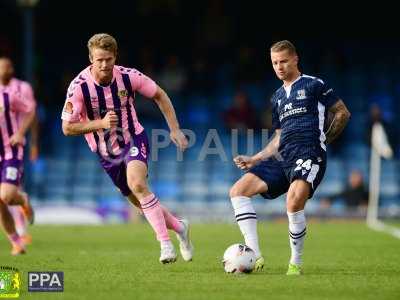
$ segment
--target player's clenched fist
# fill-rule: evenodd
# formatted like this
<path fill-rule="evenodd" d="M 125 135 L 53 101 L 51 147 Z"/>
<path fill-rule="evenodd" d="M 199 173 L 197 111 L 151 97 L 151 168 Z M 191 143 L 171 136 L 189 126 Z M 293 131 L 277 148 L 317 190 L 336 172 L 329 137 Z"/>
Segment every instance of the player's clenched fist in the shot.
<path fill-rule="evenodd" d="M 171 131 L 170 136 L 171 139 L 178 148 L 182 151 L 183 151 L 187 148 L 188 144 L 188 140 L 187 139 L 181 130 L 178 129 L 176 130 Z"/>
<path fill-rule="evenodd" d="M 243 170 L 247 170 L 254 166 L 256 163 L 256 162 L 253 158 L 253 157 L 241 155 L 238 156 L 233 159 L 233 160 L 238 168 L 242 169 Z"/>
<path fill-rule="evenodd" d="M 114 111 L 109 111 L 104 117 L 102 120 L 103 122 L 103 127 L 104 129 L 108 129 L 112 127 L 116 127 L 118 123 L 118 117 Z"/>

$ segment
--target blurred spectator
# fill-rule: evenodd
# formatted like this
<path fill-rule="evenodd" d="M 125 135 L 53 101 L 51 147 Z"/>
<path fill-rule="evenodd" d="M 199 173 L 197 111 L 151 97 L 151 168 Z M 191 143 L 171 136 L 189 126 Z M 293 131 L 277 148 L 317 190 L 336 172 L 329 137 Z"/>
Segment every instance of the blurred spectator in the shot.
<path fill-rule="evenodd" d="M 180 63 L 177 55 L 169 55 L 167 59 L 166 63 L 161 72 L 159 79 L 161 86 L 167 91 L 173 95 L 178 94 L 176 93 L 181 93 L 185 86 L 187 76 L 185 70 Z"/>
<path fill-rule="evenodd" d="M 156 60 L 156 55 L 155 55 L 153 47 L 149 45 L 146 45 L 138 49 L 138 55 L 136 56 L 132 56 L 133 59 L 134 57 L 134 61 L 129 62 L 128 65 L 129 66 L 139 69 L 140 71 L 146 75 L 151 78 L 155 78 L 159 75 L 156 72 L 155 64 Z M 123 65 L 123 62 L 119 64 Z"/>
<path fill-rule="evenodd" d="M 387 135 L 389 143 L 394 149 L 396 149 L 398 141 L 397 142 L 397 137 L 394 133 L 395 128 L 392 128 L 388 122 L 383 118 L 381 109 L 380 108 L 377 104 L 373 104 L 371 107 L 370 112 L 370 117 L 368 127 L 367 144 L 370 145 L 371 143 L 371 134 L 373 125 L 378 122 L 382 124 Z"/>
<path fill-rule="evenodd" d="M 206 6 L 206 10 L 195 31 L 196 40 L 203 44 L 207 45 L 208 51 L 211 54 L 218 57 L 225 54 L 226 49 L 233 39 L 233 23 L 232 16 L 227 11 L 227 7 L 224 7 L 224 1 L 216 0 L 212 0 Z"/>
<path fill-rule="evenodd" d="M 267 106 L 263 110 L 261 114 L 261 127 L 264 129 L 272 130 L 272 105 L 270 101 L 267 101 Z"/>
<path fill-rule="evenodd" d="M 256 113 L 249 101 L 247 94 L 240 90 L 236 92 L 236 93 L 233 99 L 233 104 L 228 110 L 224 112 L 224 120 L 225 124 L 228 129 L 239 129 L 239 133 L 244 132 L 248 129 L 257 129 L 258 125 Z"/>
<path fill-rule="evenodd" d="M 256 64 L 254 60 L 256 59 L 260 59 L 256 53 L 254 48 L 246 45 L 242 45 L 237 51 L 237 54 L 235 66 L 235 79 L 237 84 L 243 84 L 253 83 L 259 81 L 265 71 L 263 64 Z"/>
<path fill-rule="evenodd" d="M 365 212 L 368 202 L 368 192 L 364 184 L 363 179 L 361 172 L 357 170 L 353 170 L 350 174 L 348 178 L 348 183 L 344 190 L 337 194 L 329 196 L 320 200 L 320 205 L 322 210 L 326 210 L 331 207 L 334 201 L 338 200 L 342 200 L 349 211 L 357 211 Z"/>
<path fill-rule="evenodd" d="M 191 67 L 189 77 L 189 83 L 187 86 L 187 92 L 191 94 L 201 94 L 206 95 L 211 92 L 213 88 L 212 81 L 213 79 L 208 62 L 201 54 L 199 54 L 194 56 Z"/>
<path fill-rule="evenodd" d="M 11 41 L 7 36 L 3 35 L 0 32 L 0 55 L 6 56 L 10 56 L 11 57 L 14 52 L 13 48 L 11 44 Z"/>

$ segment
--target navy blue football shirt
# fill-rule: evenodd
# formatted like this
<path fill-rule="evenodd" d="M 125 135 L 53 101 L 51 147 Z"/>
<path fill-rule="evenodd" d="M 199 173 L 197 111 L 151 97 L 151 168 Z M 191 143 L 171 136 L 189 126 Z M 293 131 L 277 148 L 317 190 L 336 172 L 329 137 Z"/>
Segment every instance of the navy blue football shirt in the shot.
<path fill-rule="evenodd" d="M 273 129 L 281 129 L 280 145 L 279 151 L 285 150 L 285 148 L 297 145 L 310 146 L 319 146 L 326 151 L 324 128 L 325 115 L 330 107 L 339 100 L 332 89 L 328 85 L 318 78 L 302 74 L 290 86 L 286 87 L 282 86 L 273 94 L 271 99 L 272 105 L 272 121 Z"/>

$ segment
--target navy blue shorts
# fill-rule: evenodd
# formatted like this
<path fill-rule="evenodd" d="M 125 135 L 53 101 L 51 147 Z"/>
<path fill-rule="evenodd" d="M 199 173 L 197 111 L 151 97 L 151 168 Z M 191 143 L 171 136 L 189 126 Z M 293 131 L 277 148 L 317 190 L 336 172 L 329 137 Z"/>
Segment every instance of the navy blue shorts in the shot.
<path fill-rule="evenodd" d="M 287 160 L 272 158 L 262 162 L 248 171 L 266 182 L 268 186 L 268 191 L 265 193 L 260 193 L 264 198 L 273 199 L 287 192 L 291 183 L 295 180 L 300 179 L 310 183 L 311 189 L 309 198 L 311 198 L 323 178 L 326 168 L 326 152 L 322 150 L 305 151 L 302 149 L 298 149 L 297 154 L 292 155 L 291 159 Z"/>

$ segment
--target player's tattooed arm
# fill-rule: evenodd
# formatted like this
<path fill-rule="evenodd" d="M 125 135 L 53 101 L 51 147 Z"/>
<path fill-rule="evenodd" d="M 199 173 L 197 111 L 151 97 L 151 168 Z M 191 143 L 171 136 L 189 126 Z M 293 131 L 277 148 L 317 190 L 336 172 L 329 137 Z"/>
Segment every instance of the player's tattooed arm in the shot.
<path fill-rule="evenodd" d="M 262 161 L 267 159 L 273 156 L 278 153 L 279 145 L 280 141 L 281 129 L 276 129 L 275 134 L 275 135 L 265 148 L 261 151 L 253 156 L 250 156 L 240 155 L 234 158 L 233 160 L 237 167 L 243 170 L 248 170 Z"/>
<path fill-rule="evenodd" d="M 262 151 L 253 156 L 253 159 L 258 162 L 265 160 L 273 156 L 278 153 L 279 145 L 280 143 L 281 129 L 276 129 L 274 137 L 272 139 Z"/>
<path fill-rule="evenodd" d="M 334 116 L 332 121 L 329 125 L 328 129 L 326 133 L 326 143 L 329 144 L 333 141 L 338 137 L 345 127 L 350 117 L 350 113 L 346 106 L 342 100 L 338 100 L 329 110 Z"/>

